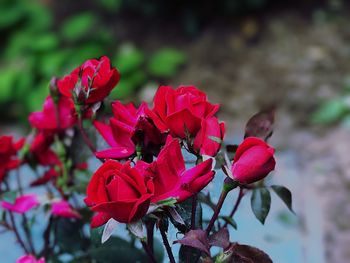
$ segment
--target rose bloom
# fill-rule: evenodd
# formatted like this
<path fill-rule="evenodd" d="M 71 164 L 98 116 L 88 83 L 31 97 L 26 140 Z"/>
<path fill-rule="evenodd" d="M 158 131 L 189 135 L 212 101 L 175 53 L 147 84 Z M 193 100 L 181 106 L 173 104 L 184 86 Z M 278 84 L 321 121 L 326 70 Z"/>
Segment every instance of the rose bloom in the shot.
<path fill-rule="evenodd" d="M 79 67 L 75 69 L 68 75 L 57 81 L 57 85 L 60 92 L 63 95 L 71 98 L 75 98 L 75 95 L 78 100 L 83 100 L 85 103 L 90 104 L 98 102 L 103 100 L 111 91 L 116 85 L 120 79 L 120 75 L 116 68 L 111 67 L 111 64 L 109 60 L 106 56 L 102 56 L 99 60 L 97 59 L 91 59 L 86 61 Z"/>
<path fill-rule="evenodd" d="M 76 122 L 76 114 L 73 101 L 70 99 L 63 96 L 59 97 L 57 105 L 54 101 L 51 96 L 48 96 L 45 101 L 43 106 L 43 110 L 40 112 L 34 112 L 29 115 L 29 121 L 31 126 L 35 128 L 40 130 L 53 131 L 57 131 L 62 129 L 66 129 L 72 127 Z"/>
<path fill-rule="evenodd" d="M 23 139 L 18 140 L 20 141 L 15 142 L 13 141 L 13 137 L 11 136 L 1 136 L 0 139 L 0 182 L 2 181 L 7 171 L 17 168 L 20 164 L 20 160 L 16 157 L 17 152 L 23 147 L 25 140 Z"/>
<path fill-rule="evenodd" d="M 159 154 L 158 158 L 150 166 L 150 171 L 154 186 L 154 195 L 150 200 L 155 203 L 164 199 L 173 198 L 177 199 L 177 202 L 182 202 L 201 191 L 214 177 L 215 172 L 212 169 L 212 159 L 209 159 L 197 165 L 190 169 L 186 170 L 183 156 L 182 156 L 180 144 L 178 139 L 174 139 L 169 136 L 166 144 Z"/>
<path fill-rule="evenodd" d="M 165 141 L 164 138 L 159 131 L 148 117 L 144 111 L 149 108 L 145 102 L 144 102 L 137 108 L 131 103 L 125 105 L 118 101 L 112 102 L 113 118 L 110 118 L 109 125 L 99 121 L 95 121 L 94 124 L 97 130 L 111 147 L 111 148 L 97 152 L 96 155 L 99 158 L 105 158 L 120 159 L 128 157 L 135 153 L 137 143 L 138 144 L 142 145 L 142 150 L 147 152 L 152 146 L 159 147 L 160 144 Z"/>
<path fill-rule="evenodd" d="M 256 137 L 247 137 L 239 146 L 235 154 L 233 164 L 231 170 L 233 178 L 243 184 L 247 184 L 255 182 L 260 180 L 264 178 L 275 168 L 274 149 L 271 147 L 264 141 Z"/>
<path fill-rule="evenodd" d="M 157 91 L 154 98 L 154 106 L 153 110 L 147 112 L 155 124 L 161 132 L 169 132 L 173 137 L 186 138 L 187 136 L 194 137 L 201 128 L 202 120 L 213 116 L 219 109 L 219 105 L 209 103 L 206 94 L 193 86 L 181 86 L 175 90 L 169 86 L 161 86 Z"/>
<path fill-rule="evenodd" d="M 194 140 L 193 145 L 193 149 L 201 155 L 216 156 L 221 146 L 221 142 L 223 141 L 225 133 L 225 125 L 223 122 L 219 123 L 218 119 L 213 116 L 202 120 L 201 127 Z"/>
<path fill-rule="evenodd" d="M 131 167 L 130 161 L 123 164 L 113 160 L 108 160 L 94 173 L 87 188 L 87 196 L 84 201 L 94 212 L 98 212 L 97 217 L 93 219 L 94 224 L 91 225 L 92 227 L 100 225 L 107 222 L 111 218 L 112 218 L 119 222 L 128 223 L 142 218 L 146 213 L 150 203 L 150 199 L 153 194 L 154 188 L 153 183 L 149 176 L 144 176 L 148 164 L 141 161 L 138 161 L 134 167 Z"/>

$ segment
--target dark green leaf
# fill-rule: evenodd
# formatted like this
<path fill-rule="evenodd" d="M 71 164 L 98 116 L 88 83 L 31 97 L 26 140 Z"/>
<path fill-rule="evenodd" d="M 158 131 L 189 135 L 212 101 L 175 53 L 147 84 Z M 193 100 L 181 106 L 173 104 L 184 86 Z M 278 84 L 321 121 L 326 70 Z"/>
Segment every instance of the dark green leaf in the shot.
<path fill-rule="evenodd" d="M 251 198 L 251 207 L 254 214 L 259 221 L 264 225 L 265 221 L 270 209 L 271 199 L 270 193 L 268 189 L 266 188 L 255 188 L 253 191 Z"/>
<path fill-rule="evenodd" d="M 81 221 L 74 221 L 64 218 L 59 218 L 56 222 L 58 230 L 56 236 L 57 243 L 60 248 L 62 252 L 75 252 L 86 249 L 89 241 L 84 235 L 82 230 L 83 224 Z"/>
<path fill-rule="evenodd" d="M 291 211 L 294 213 L 292 206 L 292 195 L 290 191 L 290 190 L 283 186 L 277 185 L 272 185 L 271 187 L 273 190 L 281 199 L 286 205 L 289 209 Z"/>
<path fill-rule="evenodd" d="M 88 252 L 91 257 L 98 262 L 104 263 L 121 262 L 125 263 L 144 262 L 144 263 L 148 262 L 148 258 L 143 251 L 134 247 L 128 242 L 118 237 L 112 237 L 105 243 L 97 247 L 90 249 Z"/>
<path fill-rule="evenodd" d="M 200 258 L 201 254 L 200 250 L 197 249 L 192 247 L 182 245 L 180 248 L 179 253 L 179 263 L 197 262 L 198 262 L 199 258 Z"/>

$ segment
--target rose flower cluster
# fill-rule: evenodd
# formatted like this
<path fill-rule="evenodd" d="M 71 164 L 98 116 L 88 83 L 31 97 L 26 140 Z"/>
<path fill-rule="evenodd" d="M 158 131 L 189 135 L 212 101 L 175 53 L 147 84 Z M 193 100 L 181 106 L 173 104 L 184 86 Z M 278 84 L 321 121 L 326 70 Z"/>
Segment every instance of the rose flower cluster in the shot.
<path fill-rule="evenodd" d="M 87 187 L 84 202 L 94 213 L 91 220 L 91 228 L 99 227 L 112 219 L 121 223 L 133 223 L 156 211 L 161 213 L 168 206 L 179 204 L 196 195 L 212 181 L 215 175 L 214 167 L 225 136 L 225 125 L 216 117 L 221 106 L 209 102 L 206 94 L 194 86 L 180 86 L 176 88 L 168 86 L 160 86 L 154 96 L 153 105 L 149 106 L 146 102 L 141 102 L 139 106 L 115 100 L 111 103 L 111 115 L 108 119 L 102 114 L 104 100 L 114 88 L 118 89 L 119 73 L 117 69 L 112 67 L 107 56 L 87 61 L 67 75 L 59 79 L 53 78 L 50 84 L 50 95 L 46 98 L 41 111 L 31 113 L 28 119 L 33 131 L 26 139 L 27 148 L 24 152 L 23 158 L 19 158 L 18 152 L 24 145 L 24 139 L 15 142 L 13 138 L 8 136 L 0 136 L 0 182 L 4 182 L 9 171 L 17 168 L 24 163 L 41 167 L 45 170 L 37 179 L 31 182 L 30 187 L 51 183 L 57 191 L 50 194 L 59 197 L 50 197 L 49 203 L 52 216 L 71 218 L 78 220 L 82 219 L 82 215 L 70 204 L 70 194 L 65 187 L 75 182 L 70 176 L 76 171 L 87 170 L 87 164 L 71 157 L 77 136 L 81 137 L 92 153 L 97 162 L 101 162 L 99 168 L 92 174 Z M 266 143 L 263 138 L 247 136 L 236 150 L 233 160 L 228 160 L 222 167 L 232 185 L 244 185 L 253 183 L 264 178 L 275 168 L 274 149 Z M 2 201 L 1 206 L 8 211 L 22 214 L 43 204 L 35 194 L 22 194 L 13 202 Z M 98 150 L 83 126 L 88 121 L 105 142 Z M 187 152 L 195 158 L 196 164 L 189 167 L 185 162 L 183 152 Z M 28 258 L 33 257 L 34 251 L 28 250 Z"/>

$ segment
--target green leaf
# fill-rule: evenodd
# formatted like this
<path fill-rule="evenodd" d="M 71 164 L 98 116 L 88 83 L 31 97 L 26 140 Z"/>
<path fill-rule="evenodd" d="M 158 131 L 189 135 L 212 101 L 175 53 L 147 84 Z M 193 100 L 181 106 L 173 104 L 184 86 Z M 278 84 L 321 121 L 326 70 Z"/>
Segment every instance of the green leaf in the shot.
<path fill-rule="evenodd" d="M 235 220 L 231 217 L 227 216 L 222 216 L 218 217 L 221 218 L 235 229 L 237 230 L 237 224 Z"/>
<path fill-rule="evenodd" d="M 215 142 L 219 143 L 220 145 L 222 143 L 222 139 L 218 137 L 212 136 L 208 136 L 208 138 Z"/>
<path fill-rule="evenodd" d="M 292 206 L 292 195 L 289 189 L 283 186 L 277 185 L 272 185 L 271 187 L 273 190 L 286 205 L 289 209 L 290 211 L 294 213 Z"/>
<path fill-rule="evenodd" d="M 14 84 L 16 80 L 17 75 L 17 71 L 11 68 L 9 68 L 2 70 L 0 73 L 0 101 L 1 103 L 8 102 L 11 97 L 12 91 L 13 93 Z"/>
<path fill-rule="evenodd" d="M 266 188 L 255 188 L 251 196 L 251 207 L 254 214 L 259 221 L 263 224 L 264 224 L 267 216 L 269 212 L 271 203 L 271 198 L 269 190 Z"/>
<path fill-rule="evenodd" d="M 162 200 L 158 201 L 157 204 L 157 205 L 162 206 L 173 206 L 177 203 L 177 199 L 172 197 Z"/>
<path fill-rule="evenodd" d="M 144 63 L 145 59 L 144 53 L 131 44 L 124 44 L 118 51 L 118 52 L 113 60 L 114 64 L 118 69 L 122 75 L 131 73 L 132 72 L 140 68 L 140 66 Z"/>
<path fill-rule="evenodd" d="M 100 5 L 101 6 L 108 12 L 115 12 L 119 10 L 123 2 L 122 0 L 99 0 L 101 1 L 97 1 Z"/>
<path fill-rule="evenodd" d="M 46 33 L 41 35 L 35 36 L 35 40 L 31 45 L 31 49 L 34 51 L 40 52 L 53 50 L 53 49 L 57 48 L 59 44 L 59 40 L 57 36 L 55 34 L 51 33 Z"/>
<path fill-rule="evenodd" d="M 75 41 L 80 39 L 89 34 L 95 25 L 97 21 L 97 20 L 93 13 L 81 13 L 83 14 L 76 15 L 70 18 L 63 23 L 61 30 L 62 36 L 66 39 L 70 41 Z"/>
<path fill-rule="evenodd" d="M 349 107 L 346 103 L 342 98 L 338 98 L 330 101 L 324 102 L 316 112 L 312 115 L 311 119 L 313 123 L 320 124 L 331 124 L 336 122 L 340 120 L 346 113 L 350 111 Z"/>
<path fill-rule="evenodd" d="M 148 69 L 150 73 L 151 74 L 156 77 L 169 77 L 173 76 L 176 72 L 179 66 L 185 62 L 186 60 L 186 54 L 178 50 L 169 48 L 165 48 L 160 50 L 152 56 L 148 64 Z"/>

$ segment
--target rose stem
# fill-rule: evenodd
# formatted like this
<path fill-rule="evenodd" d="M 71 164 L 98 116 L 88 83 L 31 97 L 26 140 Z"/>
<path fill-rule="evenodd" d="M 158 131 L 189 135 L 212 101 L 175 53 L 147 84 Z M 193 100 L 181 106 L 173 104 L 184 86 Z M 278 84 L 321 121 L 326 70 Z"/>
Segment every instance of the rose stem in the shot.
<path fill-rule="evenodd" d="M 30 252 L 26 247 L 17 229 L 17 226 L 16 226 L 14 217 L 12 212 L 10 211 L 8 211 L 9 215 L 10 215 L 10 219 L 12 226 L 11 226 L 14 233 L 17 239 L 17 240 L 25 252 L 27 254 L 31 253 Z M 4 180 L 4 184 L 6 188 L 5 190 L 8 191 L 10 190 L 8 183 L 5 181 Z"/>
<path fill-rule="evenodd" d="M 153 251 L 150 251 L 149 247 L 146 242 L 141 240 L 141 242 L 142 246 L 149 258 L 149 262 L 153 263 L 157 263 L 152 252 Z"/>
<path fill-rule="evenodd" d="M 217 219 L 224 202 L 227 195 L 229 191 L 228 190 L 224 188 L 222 191 L 218 202 L 213 215 L 206 229 L 207 234 L 209 234 L 212 228 L 213 227 L 216 220 Z"/>
<path fill-rule="evenodd" d="M 166 249 L 170 262 L 171 263 L 176 263 L 175 259 L 170 246 L 169 242 L 167 238 L 167 234 L 166 234 L 165 230 L 162 225 L 159 227 L 163 242 L 164 245 Z"/>
<path fill-rule="evenodd" d="M 29 227 L 28 220 L 25 214 L 22 214 L 22 224 L 26 238 L 28 242 L 31 252 L 31 253 L 35 255 L 35 251 L 32 238 Z M 16 179 L 18 187 L 19 192 L 22 196 L 23 194 L 23 190 L 20 179 L 20 173 L 19 169 L 16 169 Z"/>
<path fill-rule="evenodd" d="M 191 220 L 191 229 L 195 229 L 196 227 L 196 216 L 197 200 L 197 194 L 195 194 L 192 198 L 192 203 Z"/>
<path fill-rule="evenodd" d="M 154 230 L 155 220 L 149 219 L 149 221 L 148 219 L 146 223 L 147 237 L 147 243 L 149 248 L 153 255 L 154 250 L 153 249 L 153 243 L 154 237 L 153 239 L 154 234 Z"/>
<path fill-rule="evenodd" d="M 78 127 L 82 135 L 84 141 L 94 155 L 95 155 L 96 149 L 95 147 L 89 138 L 83 126 L 83 121 L 81 116 L 79 116 L 78 119 Z"/>
<path fill-rule="evenodd" d="M 243 188 L 240 188 L 238 196 L 236 200 L 236 202 L 233 209 L 229 215 L 230 218 L 232 218 L 236 212 L 245 193 L 243 192 Z M 228 223 L 227 221 L 226 221 L 223 227 L 227 227 Z"/>

